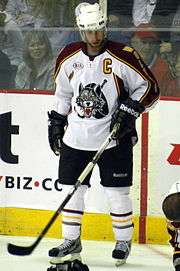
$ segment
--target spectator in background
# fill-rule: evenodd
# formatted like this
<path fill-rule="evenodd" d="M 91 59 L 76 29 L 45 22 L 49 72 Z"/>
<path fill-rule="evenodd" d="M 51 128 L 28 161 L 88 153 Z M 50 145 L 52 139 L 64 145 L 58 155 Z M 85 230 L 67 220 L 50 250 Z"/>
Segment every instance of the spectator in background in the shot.
<path fill-rule="evenodd" d="M 5 89 L 9 89 L 13 87 L 12 84 L 12 68 L 10 62 L 10 61 L 7 55 L 2 52 L 0 48 L 0 90 Z"/>
<path fill-rule="evenodd" d="M 37 1 L 36 2 L 36 9 L 40 11 L 38 12 L 37 16 L 41 19 L 41 27 L 54 27 L 65 26 L 65 16 L 67 12 L 67 7 L 68 1 L 66 0 L 39 0 Z M 40 9 L 38 8 L 41 7 Z"/>
<path fill-rule="evenodd" d="M 158 27 L 162 28 L 162 27 L 166 28 L 170 28 L 172 24 L 173 19 L 175 15 L 179 5 L 179 0 L 134 0 L 133 3 L 133 22 L 136 27 L 143 23 L 152 23 Z"/>
<path fill-rule="evenodd" d="M 39 90 L 47 90 L 54 91 L 53 67 L 53 58 L 51 45 L 49 40 L 45 32 L 39 30 L 39 31 L 32 30 L 27 33 L 25 37 L 24 54 L 24 61 L 19 67 L 17 72 L 16 81 L 16 88 L 20 89 Z"/>
<path fill-rule="evenodd" d="M 3 47 L 5 40 L 5 35 L 4 31 L 0 29 L 0 91 L 2 89 L 8 89 L 12 87 L 13 87 L 12 80 L 12 67 L 10 61 L 10 60 L 6 54 L 2 52 L 1 48 Z M 1 29 L 1 21 L 0 23 L 0 27 Z"/>
<path fill-rule="evenodd" d="M 80 0 L 74 0 L 70 1 L 64 0 L 39 0 L 36 2 L 37 8 L 37 10 L 40 5 L 41 6 L 40 11 L 36 16 L 36 20 L 38 20 L 39 24 L 39 26 L 36 22 L 35 28 L 38 28 L 43 27 L 47 34 L 49 39 L 50 39 L 53 51 L 53 56 L 57 56 L 60 48 L 64 47 L 67 43 L 72 42 L 78 41 L 80 38 L 79 33 L 74 30 L 70 29 L 65 29 L 61 27 L 66 27 L 73 26 L 73 23 L 74 13 L 72 17 L 72 7 Z"/>
<path fill-rule="evenodd" d="M 160 56 L 159 50 L 160 42 L 157 32 L 153 32 L 152 29 L 151 25 L 147 24 L 143 24 L 138 26 L 137 29 L 134 33 L 131 39 L 131 46 L 135 48 L 139 53 L 148 67 L 149 67 L 156 78 L 158 82 L 160 89 L 161 93 L 163 92 L 172 77 L 170 72 L 169 67 L 165 60 Z M 144 29 L 144 31 L 141 30 Z"/>
<path fill-rule="evenodd" d="M 4 11 L 6 8 L 7 2 L 8 4 L 8 0 L 1 0 L 0 3 L 0 11 Z"/>
<path fill-rule="evenodd" d="M 166 42 L 162 41 L 160 45 L 160 54 L 163 59 L 167 62 L 172 76 L 174 78 L 176 77 L 176 73 L 174 63 L 174 59 L 172 51 L 172 43 L 170 42 Z"/>
<path fill-rule="evenodd" d="M 70 0 L 72 1 L 64 0 L 9 0 L 7 6 L 6 10 L 12 15 L 14 20 L 22 27 L 36 27 L 34 28 L 43 27 L 51 27 L 68 26 L 72 26 L 72 5 L 79 0 Z"/>
<path fill-rule="evenodd" d="M 109 0 L 108 3 L 108 14 L 110 21 L 112 15 L 118 17 L 119 19 L 119 27 L 125 28 L 133 26 L 132 25 L 132 14 L 133 4 L 133 0 L 120 1 L 118 0 Z"/>
<path fill-rule="evenodd" d="M 174 78 L 172 78 L 170 79 L 168 84 L 165 87 L 161 95 L 166 96 L 180 97 L 180 42 L 177 42 L 172 45 L 172 53 L 174 57 Z"/>
<path fill-rule="evenodd" d="M 120 17 L 114 14 L 112 14 L 109 16 L 108 31 L 108 38 L 114 41 L 120 42 L 123 43 L 128 44 L 130 40 L 131 32 L 129 31 L 123 31 L 125 30 L 120 28 L 122 28 L 120 20 Z"/>
<path fill-rule="evenodd" d="M 60 48 L 65 46 L 68 42 L 76 41 L 80 39 L 79 33 L 73 30 L 67 29 L 61 29 L 61 27 L 69 27 L 69 26 L 73 27 L 74 23 L 73 19 L 74 17 L 73 11 L 75 6 L 81 1 L 79 0 L 70 0 L 72 1 L 64 0 L 9 0 L 7 6 L 6 10 L 12 15 L 14 19 L 17 23 L 22 29 L 24 34 L 29 28 L 39 29 L 43 27 L 47 34 L 52 46 L 53 54 L 56 57 L 58 54 Z"/>
<path fill-rule="evenodd" d="M 153 23 L 157 26 L 155 27 L 167 27 L 167 28 L 171 27 L 174 16 L 175 15 L 179 5 L 179 0 L 154 0 L 156 1 L 156 5 L 154 11 L 153 10 L 152 23 Z"/>
<path fill-rule="evenodd" d="M 60 6 L 61 0 L 9 0 L 7 6 L 6 10 L 12 15 L 14 19 L 24 32 L 24 36 L 29 29 L 34 29 L 47 28 L 46 32 L 51 42 L 53 53 L 55 57 L 58 54 L 57 49 L 59 50 L 61 42 L 63 47 L 65 45 L 64 42 L 69 33 L 60 30 L 59 28 L 55 30 L 55 27 L 59 27 L 62 20 L 61 15 L 62 11 L 64 12 L 63 7 L 60 11 Z"/>
<path fill-rule="evenodd" d="M 171 238 L 169 242 L 173 248 L 174 249 L 173 254 L 173 263 L 175 270 L 176 271 L 180 271 L 180 184 L 179 182 L 175 182 L 171 187 L 170 191 L 168 193 L 163 201 L 162 206 L 163 211 L 165 216 L 167 220 L 167 230 Z"/>
<path fill-rule="evenodd" d="M 157 0 L 134 0 L 133 3 L 133 9 L 132 14 L 133 20 L 133 24 L 137 27 L 141 24 L 149 23 L 151 22 L 151 18 L 154 10 L 156 6 Z"/>
<path fill-rule="evenodd" d="M 115 41 L 125 43 L 125 44 L 129 43 L 130 39 L 131 32 L 127 31 L 127 28 L 129 28 L 133 26 L 132 20 L 132 16 L 133 0 L 120 1 L 118 0 L 109 0 L 108 3 L 108 18 L 109 22 L 108 27 L 108 38 Z"/>
<path fill-rule="evenodd" d="M 174 43 L 175 42 L 179 42 L 180 44 L 180 2 L 177 10 L 174 16 L 173 21 L 171 26 L 172 28 L 172 30 L 170 34 L 170 41 Z"/>
<path fill-rule="evenodd" d="M 5 11 L 7 0 L 0 0 L 0 15 L 1 27 L 3 27 L 3 30 L 6 36 L 6 39 L 4 43 L 4 48 L 3 46 L 2 51 L 6 54 L 7 54 L 11 61 L 11 64 L 17 67 L 22 60 L 23 39 L 23 37 L 22 33 L 20 29 L 17 25 L 13 20 L 11 15 Z"/>
<path fill-rule="evenodd" d="M 161 39 L 160 49 L 161 57 L 168 63 L 171 73 L 174 78 L 175 74 L 175 69 L 172 57 L 171 50 L 171 42 L 175 42 L 179 40 L 180 42 L 180 33 L 179 29 L 180 25 L 180 5 L 179 0 L 134 0 L 133 11 L 133 21 L 135 26 L 138 26 L 143 23 L 152 23 L 158 28 L 163 28 L 163 31 L 158 31 L 159 38 Z"/>
<path fill-rule="evenodd" d="M 40 10 L 41 6 L 39 2 L 41 1 L 39 0 L 8 0 L 7 6 L 6 7 L 6 11 L 11 15 L 13 19 L 21 28 L 24 27 L 31 28 L 35 26 L 35 20 L 36 14 L 38 14 Z"/>
<path fill-rule="evenodd" d="M 165 59 L 169 66 L 173 78 L 176 78 L 176 69 L 173 52 L 172 53 L 172 48 L 173 44 L 176 44 L 177 47 L 180 46 L 180 3 L 178 7 L 178 8 L 173 18 L 172 24 L 170 30 L 165 32 L 167 35 L 167 37 L 163 39 L 162 43 L 161 41 L 160 50 L 161 56 Z M 169 38 L 170 36 L 170 40 Z"/>
<path fill-rule="evenodd" d="M 170 40 L 170 29 L 173 23 L 174 17 L 180 4 L 179 0 L 156 0 L 156 6 L 153 12 L 152 18 L 151 21 L 157 28 L 164 28 L 164 30 L 163 31 L 159 31 L 159 35 L 162 41 L 167 42 L 171 41 Z"/>

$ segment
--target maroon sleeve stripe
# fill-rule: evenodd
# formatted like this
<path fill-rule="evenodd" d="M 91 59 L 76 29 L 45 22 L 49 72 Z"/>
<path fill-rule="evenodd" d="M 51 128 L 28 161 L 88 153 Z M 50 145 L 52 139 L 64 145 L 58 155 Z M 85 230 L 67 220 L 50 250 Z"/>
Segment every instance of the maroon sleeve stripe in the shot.
<path fill-rule="evenodd" d="M 125 64 L 128 66 L 140 75 L 144 80 L 148 82 L 148 86 L 146 91 L 145 92 L 145 93 L 141 99 L 141 103 L 146 107 L 150 107 L 157 99 L 159 99 L 160 92 L 157 81 L 155 77 L 136 51 L 132 48 L 124 45 L 120 43 L 109 42 L 108 46 L 106 50 L 112 57 Z"/>

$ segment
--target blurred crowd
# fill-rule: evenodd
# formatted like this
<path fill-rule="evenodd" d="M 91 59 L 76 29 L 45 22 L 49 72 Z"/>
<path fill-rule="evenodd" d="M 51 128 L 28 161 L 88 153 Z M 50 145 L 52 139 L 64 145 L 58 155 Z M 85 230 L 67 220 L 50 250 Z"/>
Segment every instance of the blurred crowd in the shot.
<path fill-rule="evenodd" d="M 54 91 L 53 69 L 56 57 L 61 48 L 71 42 L 80 41 L 80 36 L 78 32 L 75 28 L 75 21 L 74 12 L 75 8 L 79 3 L 84 2 L 94 3 L 94 0 L 0 0 L 0 89 L 37 90 L 47 90 Z M 157 79 L 160 87 L 162 96 L 169 96 L 180 97 L 180 0 L 108 0 L 108 18 L 109 24 L 108 33 L 108 37 L 113 40 L 124 43 L 135 48 L 142 57 L 147 65 L 149 66 Z"/>

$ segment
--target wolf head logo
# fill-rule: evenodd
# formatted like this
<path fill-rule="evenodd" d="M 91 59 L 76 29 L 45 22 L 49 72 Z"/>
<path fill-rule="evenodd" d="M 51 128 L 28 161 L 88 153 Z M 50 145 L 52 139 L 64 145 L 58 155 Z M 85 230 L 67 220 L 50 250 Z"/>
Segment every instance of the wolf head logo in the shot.
<path fill-rule="evenodd" d="M 95 83 L 91 83 L 83 87 L 82 83 L 80 83 L 79 90 L 79 95 L 76 99 L 76 103 L 79 108 L 78 114 L 80 117 L 84 117 L 89 118 L 92 116 L 99 119 L 99 118 L 103 118 L 104 116 L 108 114 L 109 110 L 108 109 L 107 101 L 101 89 L 102 89 L 105 84 L 107 82 L 106 78 L 101 85 Z"/>

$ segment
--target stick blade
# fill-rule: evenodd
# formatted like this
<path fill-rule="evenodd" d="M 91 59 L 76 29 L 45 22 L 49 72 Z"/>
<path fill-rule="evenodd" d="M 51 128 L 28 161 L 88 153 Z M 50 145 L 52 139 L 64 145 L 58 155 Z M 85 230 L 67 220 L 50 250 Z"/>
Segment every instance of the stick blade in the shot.
<path fill-rule="evenodd" d="M 30 255 L 32 252 L 34 248 L 34 247 L 31 246 L 29 247 L 18 246 L 13 244 L 8 243 L 7 248 L 8 252 L 13 255 L 23 256 Z"/>

